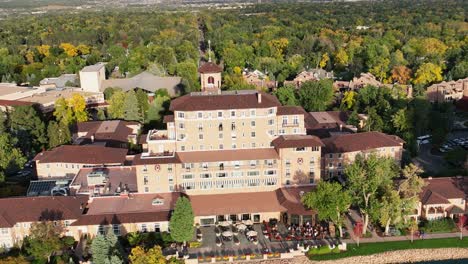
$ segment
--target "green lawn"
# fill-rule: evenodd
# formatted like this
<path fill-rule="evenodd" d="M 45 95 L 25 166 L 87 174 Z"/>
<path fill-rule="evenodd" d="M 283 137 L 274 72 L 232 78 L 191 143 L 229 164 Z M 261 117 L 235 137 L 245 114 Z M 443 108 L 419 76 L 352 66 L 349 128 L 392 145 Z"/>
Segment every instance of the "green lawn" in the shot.
<path fill-rule="evenodd" d="M 335 254 L 319 255 L 309 256 L 313 260 L 329 260 L 338 259 L 355 256 L 362 255 L 370 255 L 390 251 L 410 249 L 440 248 L 463 247 L 465 248 L 468 247 L 468 237 L 461 240 L 458 238 L 446 238 L 442 239 L 438 239 L 416 240 L 412 243 L 409 241 L 381 242 L 377 243 L 370 243 L 360 244 L 359 248 L 356 244 L 348 244 L 348 250 L 345 252 Z"/>

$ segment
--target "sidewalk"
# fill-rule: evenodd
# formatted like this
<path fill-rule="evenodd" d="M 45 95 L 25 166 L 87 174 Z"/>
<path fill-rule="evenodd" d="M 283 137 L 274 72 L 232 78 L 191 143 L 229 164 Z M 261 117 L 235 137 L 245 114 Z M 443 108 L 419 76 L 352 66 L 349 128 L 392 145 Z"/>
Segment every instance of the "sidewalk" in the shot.
<path fill-rule="evenodd" d="M 378 236 L 374 229 L 371 238 L 360 238 L 359 241 L 361 243 L 374 243 L 379 242 L 400 241 L 411 240 L 411 235 L 399 236 L 394 236 L 382 237 Z M 362 219 L 358 214 L 358 213 L 353 210 L 351 210 L 349 215 L 350 216 L 346 217 L 345 226 L 348 231 L 350 235 L 350 239 L 345 239 L 341 241 L 348 243 L 356 243 L 357 240 L 354 234 L 353 229 L 353 225 L 351 221 L 355 222 Z M 454 233 L 433 233 L 435 234 L 428 233 L 424 234 L 424 239 L 428 239 L 445 238 L 459 237 L 461 233 L 458 232 Z M 463 237 L 468 236 L 468 230 L 463 229 Z M 413 236 L 413 240 L 420 240 L 419 236 Z"/>

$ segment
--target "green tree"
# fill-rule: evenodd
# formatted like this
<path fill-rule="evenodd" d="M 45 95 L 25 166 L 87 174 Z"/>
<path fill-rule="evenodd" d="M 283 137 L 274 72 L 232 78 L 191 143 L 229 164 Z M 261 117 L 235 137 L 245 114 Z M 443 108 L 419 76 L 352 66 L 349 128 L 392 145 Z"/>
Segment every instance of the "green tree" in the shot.
<path fill-rule="evenodd" d="M 399 223 L 402 219 L 402 211 L 403 203 L 398 191 L 392 189 L 392 187 L 390 184 L 384 194 L 378 202 L 378 206 L 379 220 L 380 224 L 385 227 L 385 234 L 388 235 L 389 233 L 390 224 L 395 224 Z"/>
<path fill-rule="evenodd" d="M 51 121 L 48 126 L 47 133 L 48 131 L 49 144 L 49 148 L 52 148 L 71 142 L 71 135 L 69 127 L 65 124 L 61 122 L 58 123 L 54 121 Z"/>
<path fill-rule="evenodd" d="M 0 133 L 0 183 L 3 183 L 5 179 L 5 175 L 11 173 L 20 169 L 25 165 L 26 159 L 20 149 L 14 147 L 15 140 L 11 138 L 11 136 L 7 133 Z"/>
<path fill-rule="evenodd" d="M 307 81 L 303 83 L 298 93 L 301 104 L 307 111 L 325 111 L 332 102 L 334 97 L 333 90 L 333 85 L 332 80 L 328 79 L 317 81 Z"/>
<path fill-rule="evenodd" d="M 398 175 L 397 167 L 393 158 L 383 157 L 379 157 L 374 154 L 365 159 L 362 156 L 358 155 L 353 163 L 345 167 L 345 174 L 348 178 L 347 187 L 353 200 L 354 204 L 358 206 L 364 217 L 363 235 L 366 232 L 369 221 L 369 217 L 372 209 L 372 201 L 377 198 L 378 192 L 392 184 L 392 179 Z"/>
<path fill-rule="evenodd" d="M 192 239 L 194 232 L 194 215 L 192 207 L 190 202 L 188 198 L 184 197 L 180 197 L 177 201 L 175 206 L 174 211 L 170 219 L 169 226 L 171 231 L 171 235 L 174 240 L 178 242 L 185 242 Z"/>
<path fill-rule="evenodd" d="M 369 131 L 382 131 L 384 126 L 384 123 L 381 117 L 377 112 L 377 110 L 373 107 L 368 107 L 367 112 L 367 118 L 364 123 L 364 130 Z"/>
<path fill-rule="evenodd" d="M 73 121 L 73 111 L 66 99 L 62 97 L 59 97 L 55 102 L 55 107 L 54 112 L 53 114 L 57 121 L 63 123 L 67 125 L 70 125 Z"/>
<path fill-rule="evenodd" d="M 131 249 L 131 253 L 129 256 L 129 260 L 131 264 L 164 264 L 166 263 L 166 259 L 164 255 L 162 253 L 161 247 L 157 246 L 154 246 L 154 247 L 147 250 L 146 251 L 143 247 L 137 246 Z"/>
<path fill-rule="evenodd" d="M 6 114 L 2 111 L 0 109 L 0 134 L 6 132 L 7 126 L 7 118 Z"/>
<path fill-rule="evenodd" d="M 46 146 L 47 140 L 45 128 L 45 125 L 41 118 L 39 113 L 31 106 L 16 106 L 10 115 L 10 128 L 12 135 L 18 138 L 18 144 L 22 151 L 27 155 L 33 154 L 33 152 L 37 152 Z"/>
<path fill-rule="evenodd" d="M 320 181 L 318 185 L 316 190 L 308 193 L 302 197 L 302 203 L 308 208 L 312 209 L 317 210 L 319 219 L 320 220 L 330 221 L 337 225 L 340 233 L 340 237 L 343 237 L 342 227 L 344 220 L 344 213 L 347 211 L 351 204 L 351 197 L 347 191 L 343 190 L 341 185 L 338 183 L 332 183 L 324 181 Z"/>
<path fill-rule="evenodd" d="M 352 125 L 358 128 L 360 127 L 360 121 L 357 111 L 355 111 L 357 110 L 353 111 L 350 115 L 348 119 L 347 124 Z"/>
<path fill-rule="evenodd" d="M 128 121 L 138 121 L 142 119 L 141 113 L 139 110 L 138 100 L 136 94 L 133 90 L 131 90 L 126 93 L 125 98 L 123 105 L 124 115 L 124 119 Z"/>
<path fill-rule="evenodd" d="M 102 121 L 105 120 L 106 120 L 106 115 L 104 109 L 100 108 L 98 108 L 97 113 L 97 119 Z"/>
<path fill-rule="evenodd" d="M 121 246 L 118 241 L 118 238 L 112 232 L 108 232 L 105 236 L 101 235 L 97 235 L 93 240 L 91 245 L 92 259 L 93 263 L 100 264 L 116 264 L 123 263 L 122 256 L 122 251 Z"/>
<path fill-rule="evenodd" d="M 115 119 L 123 119 L 125 116 L 125 111 L 124 107 L 125 97 L 126 97 L 124 92 L 120 90 L 115 90 L 111 98 L 108 102 L 109 102 L 108 113 L 110 118 Z"/>
<path fill-rule="evenodd" d="M 63 226 L 52 221 L 46 221 L 42 222 L 31 223 L 30 234 L 26 239 L 25 244 L 25 249 L 27 253 L 35 259 L 43 262 L 47 261 L 54 252 L 59 250 L 62 248 L 63 244 L 61 240 L 61 237 L 63 233 Z"/>
<path fill-rule="evenodd" d="M 148 95 L 147 94 L 144 90 L 140 89 L 139 88 L 136 92 L 136 95 L 138 103 L 138 107 L 141 118 L 141 120 L 139 121 L 143 122 L 146 120 L 147 114 L 149 107 Z"/>
<path fill-rule="evenodd" d="M 288 85 L 287 86 L 281 87 L 277 89 L 274 93 L 275 95 L 281 103 L 282 105 L 291 106 L 296 106 L 300 103 L 298 103 L 298 99 L 296 97 L 296 91 L 295 87 Z"/>
<path fill-rule="evenodd" d="M 158 95 L 154 98 L 153 102 L 150 105 L 147 114 L 146 124 L 150 124 L 151 127 L 155 127 L 161 120 L 161 112 L 165 110 L 164 105 L 170 98 L 165 96 Z"/>
<path fill-rule="evenodd" d="M 105 100 L 107 101 L 111 100 L 111 99 L 113 95 L 116 91 L 121 91 L 121 88 L 119 88 L 109 87 L 105 89 L 103 93 L 104 93 Z"/>

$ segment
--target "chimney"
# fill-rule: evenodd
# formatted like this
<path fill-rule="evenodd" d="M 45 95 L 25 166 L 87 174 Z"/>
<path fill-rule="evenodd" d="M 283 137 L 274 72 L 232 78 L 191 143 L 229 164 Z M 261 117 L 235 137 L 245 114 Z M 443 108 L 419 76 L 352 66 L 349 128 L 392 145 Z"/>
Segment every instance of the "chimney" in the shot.
<path fill-rule="evenodd" d="M 262 96 L 260 92 L 257 92 L 257 97 L 258 103 L 259 105 L 262 101 Z"/>
<path fill-rule="evenodd" d="M 91 142 L 94 143 L 94 139 L 95 139 L 93 134 L 92 136 L 91 134 Z"/>
<path fill-rule="evenodd" d="M 343 125 L 341 123 L 339 126 L 340 132 L 342 132 L 342 129 Z"/>

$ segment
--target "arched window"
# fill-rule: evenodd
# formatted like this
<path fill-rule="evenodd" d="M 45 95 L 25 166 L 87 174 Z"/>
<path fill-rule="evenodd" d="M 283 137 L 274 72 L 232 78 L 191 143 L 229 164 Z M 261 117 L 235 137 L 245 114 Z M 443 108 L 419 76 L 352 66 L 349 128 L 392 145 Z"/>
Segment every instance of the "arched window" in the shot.
<path fill-rule="evenodd" d="M 208 78 L 208 84 L 214 84 L 214 77 L 210 76 Z"/>

